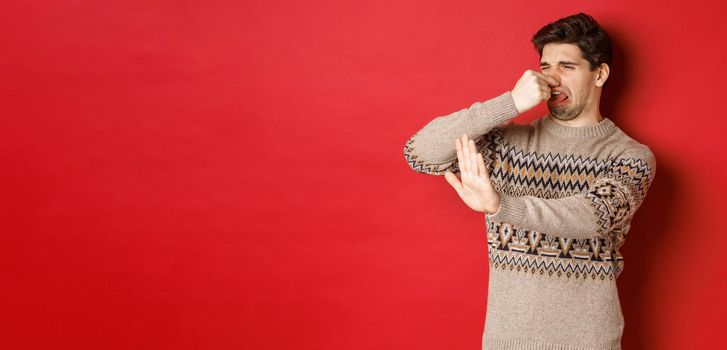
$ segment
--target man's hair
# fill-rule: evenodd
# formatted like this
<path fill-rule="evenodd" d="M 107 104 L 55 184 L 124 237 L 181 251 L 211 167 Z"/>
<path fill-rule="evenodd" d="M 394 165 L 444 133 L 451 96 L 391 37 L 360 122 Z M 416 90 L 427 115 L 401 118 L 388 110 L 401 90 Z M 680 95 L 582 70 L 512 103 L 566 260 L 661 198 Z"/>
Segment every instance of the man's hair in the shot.
<path fill-rule="evenodd" d="M 545 45 L 551 43 L 568 43 L 577 45 L 582 52 L 583 58 L 589 62 L 590 66 L 590 70 L 594 70 L 603 63 L 605 63 L 611 66 L 613 57 L 612 43 L 606 31 L 589 15 L 582 13 L 581 13 L 559 19 L 552 23 L 547 24 L 536 33 L 531 40 L 539 54 L 542 58 L 542 50 Z"/>

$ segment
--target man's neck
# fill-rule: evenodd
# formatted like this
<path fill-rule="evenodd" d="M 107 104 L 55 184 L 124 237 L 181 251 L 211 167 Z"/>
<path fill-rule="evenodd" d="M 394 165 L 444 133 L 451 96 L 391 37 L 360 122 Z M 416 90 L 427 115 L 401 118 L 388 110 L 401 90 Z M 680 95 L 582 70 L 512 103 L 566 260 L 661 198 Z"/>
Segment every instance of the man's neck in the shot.
<path fill-rule="evenodd" d="M 591 111 L 587 112 L 585 110 L 581 113 L 575 118 L 570 120 L 560 120 L 556 118 L 549 114 L 549 117 L 555 122 L 561 125 L 569 127 L 584 127 L 598 124 L 604 119 L 597 108 L 595 111 Z"/>

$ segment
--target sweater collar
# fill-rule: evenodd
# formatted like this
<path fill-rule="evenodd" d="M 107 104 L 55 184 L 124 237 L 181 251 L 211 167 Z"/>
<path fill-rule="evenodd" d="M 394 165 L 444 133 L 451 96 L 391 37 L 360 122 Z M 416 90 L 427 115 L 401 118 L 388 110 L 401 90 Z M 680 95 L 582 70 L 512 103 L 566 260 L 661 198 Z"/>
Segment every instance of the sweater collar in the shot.
<path fill-rule="evenodd" d="M 614 122 L 608 118 L 603 117 L 602 121 L 597 124 L 581 127 L 570 127 L 559 124 L 552 119 L 549 114 L 541 118 L 543 128 L 554 135 L 566 137 L 596 137 L 604 135 L 613 130 L 615 126 Z"/>

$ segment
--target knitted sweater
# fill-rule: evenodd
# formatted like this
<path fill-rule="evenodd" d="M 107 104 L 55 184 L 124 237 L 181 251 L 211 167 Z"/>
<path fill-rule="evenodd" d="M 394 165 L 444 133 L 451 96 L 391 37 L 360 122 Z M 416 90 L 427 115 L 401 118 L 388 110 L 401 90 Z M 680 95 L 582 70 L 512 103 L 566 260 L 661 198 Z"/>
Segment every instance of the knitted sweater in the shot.
<path fill-rule="evenodd" d="M 501 203 L 497 213 L 485 215 L 490 270 L 487 309 L 482 341 L 482 349 L 619 349 L 624 323 L 616 281 L 625 264 L 618 249 L 623 245 L 634 213 L 639 208 L 654 177 L 656 165 L 654 155 L 648 147 L 629 137 L 607 117 L 594 126 L 568 127 L 557 123 L 546 115 L 526 125 L 508 122 L 518 114 L 511 93 L 507 92 L 485 102 L 476 102 L 469 107 L 432 120 L 407 141 L 404 148 L 405 159 L 414 171 L 432 175 L 443 175 L 446 170 L 459 173 L 454 139 L 465 133 L 474 140 L 477 148 L 483 155 L 494 187 L 500 195 Z"/>

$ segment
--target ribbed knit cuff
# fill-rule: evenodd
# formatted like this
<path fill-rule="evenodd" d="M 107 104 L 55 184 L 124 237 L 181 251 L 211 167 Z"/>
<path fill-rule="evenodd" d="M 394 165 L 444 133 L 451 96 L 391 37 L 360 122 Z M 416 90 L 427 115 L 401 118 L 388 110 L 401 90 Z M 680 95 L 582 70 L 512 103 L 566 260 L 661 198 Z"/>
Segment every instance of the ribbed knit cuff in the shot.
<path fill-rule="evenodd" d="M 525 205 L 520 197 L 516 197 L 500 194 L 500 205 L 499 210 L 492 214 L 488 214 L 488 219 L 498 222 L 519 223 L 526 213 Z"/>
<path fill-rule="evenodd" d="M 480 107 L 475 109 L 473 116 L 475 125 L 488 126 L 488 125 L 495 126 L 505 122 L 517 116 L 518 113 L 510 90 L 504 93 L 496 97 L 483 102 Z"/>

